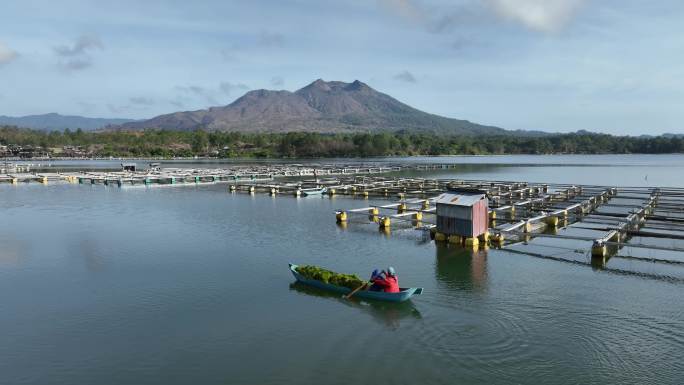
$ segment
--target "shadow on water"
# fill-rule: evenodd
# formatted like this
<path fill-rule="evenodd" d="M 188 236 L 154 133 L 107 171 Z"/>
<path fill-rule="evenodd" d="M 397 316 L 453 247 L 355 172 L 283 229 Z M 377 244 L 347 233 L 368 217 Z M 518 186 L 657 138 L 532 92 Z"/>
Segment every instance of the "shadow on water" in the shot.
<path fill-rule="evenodd" d="M 448 288 L 466 290 L 484 290 L 487 285 L 487 251 L 467 249 L 457 245 L 452 245 L 436 243 L 436 280 Z"/>
<path fill-rule="evenodd" d="M 306 285 L 299 282 L 294 282 L 289 285 L 290 290 L 306 295 L 329 299 L 361 311 L 369 315 L 377 322 L 391 329 L 398 329 L 400 325 L 400 320 L 407 318 L 419 319 L 423 317 L 410 300 L 400 303 L 394 303 L 355 298 L 345 299 L 338 293 L 333 293 Z"/>

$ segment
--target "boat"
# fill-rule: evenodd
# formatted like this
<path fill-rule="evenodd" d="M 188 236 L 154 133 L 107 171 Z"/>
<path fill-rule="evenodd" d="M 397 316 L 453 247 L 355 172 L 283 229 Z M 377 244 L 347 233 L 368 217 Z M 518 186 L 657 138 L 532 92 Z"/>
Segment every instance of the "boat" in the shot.
<path fill-rule="evenodd" d="M 320 195 L 324 194 L 327 190 L 326 188 L 308 188 L 304 189 L 301 189 L 301 193 L 303 196 Z"/>
<path fill-rule="evenodd" d="M 394 302 L 403 302 L 409 299 L 413 296 L 422 294 L 423 288 L 400 288 L 400 291 L 396 293 L 390 293 L 364 290 L 360 290 L 355 293 L 353 297 L 376 300 Z M 297 272 L 298 265 L 293 264 L 289 264 L 290 269 L 296 280 L 301 283 L 321 289 L 336 292 L 344 295 L 348 294 L 353 290 L 346 287 L 339 286 L 326 283 L 317 280 L 306 278 Z"/>

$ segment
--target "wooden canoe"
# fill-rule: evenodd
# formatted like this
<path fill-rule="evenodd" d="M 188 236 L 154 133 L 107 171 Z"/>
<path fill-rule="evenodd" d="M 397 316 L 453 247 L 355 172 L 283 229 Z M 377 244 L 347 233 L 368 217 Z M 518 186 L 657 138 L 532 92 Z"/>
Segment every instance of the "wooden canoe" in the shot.
<path fill-rule="evenodd" d="M 353 298 L 361 298 L 384 301 L 395 302 L 402 302 L 407 300 L 413 296 L 422 294 L 423 288 L 400 288 L 400 292 L 396 293 L 391 293 L 363 290 L 359 290 L 354 294 Z M 325 290 L 336 292 L 345 295 L 353 291 L 351 289 L 326 283 L 316 280 L 307 278 L 301 275 L 297 271 L 297 265 L 289 264 L 290 269 L 296 280 L 304 284 Z"/>

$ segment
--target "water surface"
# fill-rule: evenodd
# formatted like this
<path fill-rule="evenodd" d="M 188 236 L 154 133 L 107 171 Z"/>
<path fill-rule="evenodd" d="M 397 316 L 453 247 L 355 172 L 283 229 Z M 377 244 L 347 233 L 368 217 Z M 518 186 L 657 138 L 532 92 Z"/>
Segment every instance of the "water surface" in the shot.
<path fill-rule="evenodd" d="M 396 383 L 577 384 L 679 384 L 683 383 L 684 325 L 684 267 L 611 259 L 604 270 L 591 266 L 586 243 L 557 244 L 540 239 L 527 246 L 539 256 L 494 249 L 471 252 L 455 247 L 439 247 L 409 227 L 395 227 L 389 236 L 378 231 L 377 226 L 358 220 L 343 228 L 335 225 L 333 209 L 367 206 L 367 201 L 344 198 L 292 198 L 228 193 L 225 185 L 132 188 L 61 184 L 0 185 L 0 384 L 106 384 L 269 383 L 334 384 L 367 383 L 385 373 Z M 666 170 L 681 172 L 684 158 L 665 156 L 659 160 L 648 157 L 590 159 L 596 166 L 577 161 L 561 167 L 541 156 L 537 165 L 525 159 L 496 163 L 489 158 L 460 169 L 429 173 L 448 177 L 564 181 L 562 173 L 572 169 L 573 183 L 597 183 L 602 180 L 636 184 L 643 170 L 668 184 L 684 186 Z M 395 266 L 403 286 L 424 286 L 425 294 L 402 306 L 351 301 L 294 284 L 286 263 L 315 264 L 341 271 L 366 275 L 375 267 Z"/>

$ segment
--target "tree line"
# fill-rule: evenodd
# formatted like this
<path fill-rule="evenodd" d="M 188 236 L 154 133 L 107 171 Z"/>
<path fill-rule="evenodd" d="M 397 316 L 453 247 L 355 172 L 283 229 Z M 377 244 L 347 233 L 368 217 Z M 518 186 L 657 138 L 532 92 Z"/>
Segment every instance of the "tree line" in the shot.
<path fill-rule="evenodd" d="M 354 133 L 332 134 L 295 132 L 287 133 L 256 133 L 152 130 L 130 132 L 126 131 L 111 131 L 87 132 L 80 129 L 48 132 L 0 125 L 0 144 L 7 146 L 39 147 L 56 156 L 60 156 L 62 147 L 75 147 L 81 149 L 85 156 L 96 157 L 184 157 L 203 156 L 227 158 L 240 157 L 279 158 L 401 156 L 424 155 L 540 154 L 561 153 L 573 154 L 632 153 L 684 153 L 684 137 L 635 137 L 588 133 L 554 134 L 543 136 L 519 136 L 507 135 L 485 136 L 449 136 L 424 133 Z"/>

